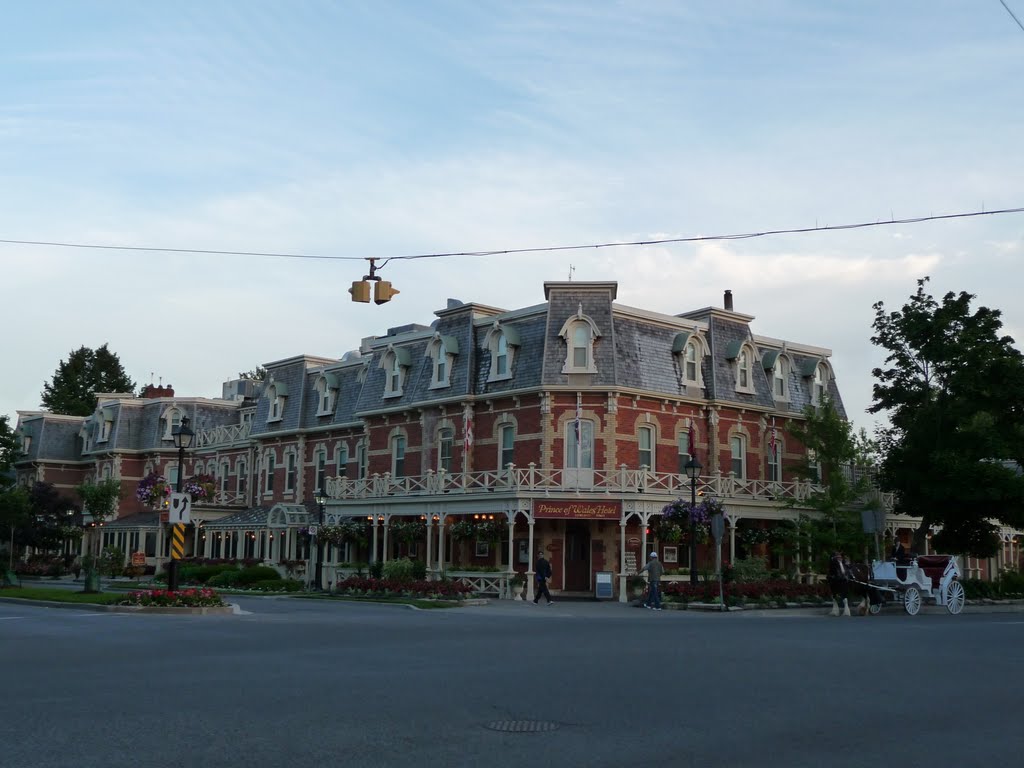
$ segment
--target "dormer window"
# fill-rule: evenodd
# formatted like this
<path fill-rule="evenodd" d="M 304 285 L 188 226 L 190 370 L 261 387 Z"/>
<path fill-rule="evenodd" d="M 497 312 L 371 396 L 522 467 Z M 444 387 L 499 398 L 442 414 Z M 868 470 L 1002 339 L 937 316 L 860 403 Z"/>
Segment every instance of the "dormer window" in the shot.
<path fill-rule="evenodd" d="M 435 333 L 434 337 L 427 346 L 426 355 L 432 362 L 432 375 L 430 388 L 448 387 L 450 383 L 451 372 L 455 357 L 459 351 L 457 339 L 456 338 Z"/>
<path fill-rule="evenodd" d="M 678 363 L 678 373 L 681 385 L 689 387 L 703 387 L 701 362 L 706 352 L 703 338 L 695 332 L 682 332 L 677 334 L 673 342 L 672 352 Z"/>
<path fill-rule="evenodd" d="M 789 364 L 788 361 L 783 355 L 779 355 L 776 360 L 772 370 L 773 394 L 775 400 L 789 400 L 788 383 Z"/>
<path fill-rule="evenodd" d="M 408 349 L 390 346 L 382 357 L 380 366 L 385 372 L 386 376 L 384 397 L 396 397 L 402 395 L 406 373 L 411 361 Z"/>
<path fill-rule="evenodd" d="M 490 364 L 487 381 L 489 382 L 511 379 L 515 353 L 520 344 L 519 330 L 512 326 L 503 325 L 496 320 L 484 339 L 484 344 L 490 353 Z"/>
<path fill-rule="evenodd" d="M 318 405 L 317 416 L 328 416 L 333 414 L 336 397 L 339 387 L 338 377 L 335 374 L 325 373 L 317 377 L 315 384 Z"/>
<path fill-rule="evenodd" d="M 99 417 L 99 435 L 96 442 L 107 442 L 109 439 L 112 431 L 113 417 L 112 412 L 106 411 L 101 411 Z"/>
<path fill-rule="evenodd" d="M 594 341 L 601 336 L 597 327 L 591 319 L 582 314 L 582 305 L 580 305 L 577 314 L 566 321 L 559 334 L 566 341 L 567 349 L 567 354 L 562 373 L 568 374 L 597 373 L 596 364 L 594 358 Z"/>
<path fill-rule="evenodd" d="M 172 440 L 174 431 L 179 428 L 183 414 L 181 410 L 175 407 L 170 407 L 165 410 L 161 420 L 163 426 L 162 437 L 163 440 Z"/>
<path fill-rule="evenodd" d="M 268 418 L 268 422 L 279 421 L 283 418 L 283 414 L 287 400 L 288 392 L 287 385 L 283 382 L 273 380 L 267 390 L 267 395 L 270 405 Z"/>
<path fill-rule="evenodd" d="M 753 348 L 748 343 L 740 341 L 732 341 L 726 348 L 726 358 L 735 361 L 735 390 L 738 392 L 751 394 L 755 393 L 755 388 L 753 374 L 755 355 Z"/>
<path fill-rule="evenodd" d="M 827 372 L 823 364 L 820 364 L 815 367 L 813 384 L 812 389 L 812 404 L 819 407 L 824 401 L 826 385 L 827 385 Z"/>

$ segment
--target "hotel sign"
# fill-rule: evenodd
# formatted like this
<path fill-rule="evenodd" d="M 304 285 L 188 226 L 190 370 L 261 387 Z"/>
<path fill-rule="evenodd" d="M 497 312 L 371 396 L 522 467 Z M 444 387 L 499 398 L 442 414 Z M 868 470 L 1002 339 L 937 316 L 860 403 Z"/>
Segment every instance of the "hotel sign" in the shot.
<path fill-rule="evenodd" d="M 557 519 L 612 520 L 619 520 L 621 516 L 621 502 L 615 501 L 563 501 L 535 500 L 534 505 L 534 518 Z"/>

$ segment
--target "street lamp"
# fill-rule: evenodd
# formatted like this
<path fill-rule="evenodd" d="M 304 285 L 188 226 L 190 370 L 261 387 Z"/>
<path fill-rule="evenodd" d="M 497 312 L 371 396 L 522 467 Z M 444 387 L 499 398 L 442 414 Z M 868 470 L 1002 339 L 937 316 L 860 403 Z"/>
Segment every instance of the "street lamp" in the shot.
<path fill-rule="evenodd" d="M 176 492 L 180 494 L 183 490 L 184 460 L 185 451 L 191 447 L 194 437 L 194 433 L 188 426 L 189 420 L 188 416 L 182 416 L 179 425 L 172 429 L 173 444 L 178 450 L 178 458 Z M 168 565 L 168 591 L 176 591 L 178 587 L 178 561 L 174 558 L 172 552 L 172 557 Z"/>
<path fill-rule="evenodd" d="M 696 585 L 698 581 L 697 577 L 696 558 L 697 547 L 696 542 L 696 523 L 694 515 L 696 504 L 696 493 L 697 483 L 703 467 L 696 457 L 691 456 L 684 467 L 685 471 L 691 482 L 690 538 L 690 583 Z"/>
<path fill-rule="evenodd" d="M 319 534 L 319 527 L 322 527 L 324 522 L 324 511 L 327 497 L 323 490 L 319 488 L 314 491 L 314 500 L 318 508 L 318 528 L 317 533 L 314 537 L 316 550 L 315 576 L 314 574 L 316 589 L 319 590 L 322 588 L 322 553 L 321 540 Z"/>

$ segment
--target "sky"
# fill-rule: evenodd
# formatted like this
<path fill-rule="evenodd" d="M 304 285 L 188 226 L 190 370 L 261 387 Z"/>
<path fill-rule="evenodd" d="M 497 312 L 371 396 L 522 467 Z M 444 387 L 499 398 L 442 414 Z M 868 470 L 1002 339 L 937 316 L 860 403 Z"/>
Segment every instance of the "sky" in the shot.
<path fill-rule="evenodd" d="M 865 0 L 855 3 L 774 0 L 567 2 L 557 0 L 373 2 L 211 0 L 158 3 L 41 0 L 7 6 L 0 32 L 0 239 L 345 257 L 302 259 L 0 244 L 0 415 L 39 408 L 42 387 L 73 349 L 109 344 L 135 382 L 172 384 L 179 395 L 217 397 L 223 382 L 263 363 L 304 353 L 335 358 L 391 326 L 431 322 L 449 297 L 510 309 L 542 303 L 545 280 L 617 281 L 619 303 L 673 314 L 721 303 L 727 288 L 758 334 L 829 348 L 840 392 L 854 425 L 873 430 L 871 371 L 885 356 L 870 343 L 875 301 L 898 310 L 927 275 L 932 295 L 968 291 L 983 305 L 1002 310 L 1006 333 L 1024 339 L 1023 213 L 724 241 L 391 261 L 379 273 L 402 292 L 386 305 L 352 304 L 347 287 L 366 272 L 365 258 L 694 237 L 891 220 L 1024 207 L 1024 31 L 999 0 Z M 1005 2 L 1024 21 L 1024 0 Z"/>

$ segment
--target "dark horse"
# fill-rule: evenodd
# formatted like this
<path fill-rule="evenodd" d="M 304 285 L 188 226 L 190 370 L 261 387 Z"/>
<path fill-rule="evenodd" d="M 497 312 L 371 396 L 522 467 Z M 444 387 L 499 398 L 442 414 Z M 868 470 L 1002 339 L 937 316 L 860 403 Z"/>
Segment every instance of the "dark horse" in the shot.
<path fill-rule="evenodd" d="M 871 571 L 868 565 L 861 563 L 851 563 L 834 553 L 830 560 L 827 580 L 830 590 L 833 604 L 831 616 L 851 616 L 849 604 L 851 597 L 858 600 L 857 612 L 863 616 L 872 604 L 880 603 L 881 599 L 876 590 L 870 586 Z"/>

